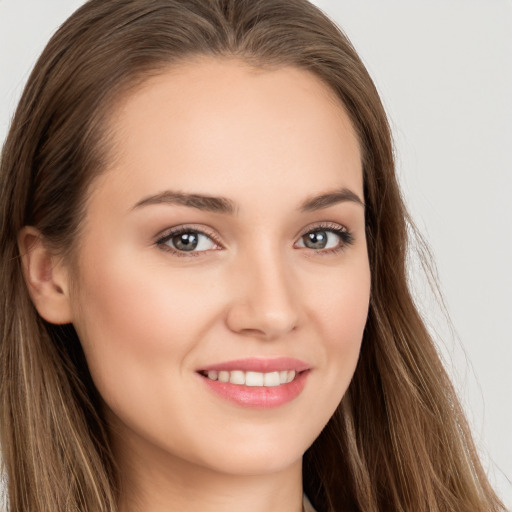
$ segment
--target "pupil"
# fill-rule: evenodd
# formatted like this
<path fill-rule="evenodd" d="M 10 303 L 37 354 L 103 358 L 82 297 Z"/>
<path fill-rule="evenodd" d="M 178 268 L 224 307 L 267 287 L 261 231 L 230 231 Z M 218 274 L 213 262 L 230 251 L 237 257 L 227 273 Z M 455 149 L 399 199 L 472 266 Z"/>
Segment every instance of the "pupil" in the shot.
<path fill-rule="evenodd" d="M 174 245 L 178 250 L 187 251 L 192 251 L 197 247 L 198 243 L 198 237 L 196 233 L 183 233 L 175 236 L 172 240 Z"/>
<path fill-rule="evenodd" d="M 308 248 L 317 249 L 322 249 L 326 247 L 327 241 L 327 233 L 324 231 L 317 231 L 319 232 L 314 232 L 307 234 L 305 238 L 304 243 Z"/>

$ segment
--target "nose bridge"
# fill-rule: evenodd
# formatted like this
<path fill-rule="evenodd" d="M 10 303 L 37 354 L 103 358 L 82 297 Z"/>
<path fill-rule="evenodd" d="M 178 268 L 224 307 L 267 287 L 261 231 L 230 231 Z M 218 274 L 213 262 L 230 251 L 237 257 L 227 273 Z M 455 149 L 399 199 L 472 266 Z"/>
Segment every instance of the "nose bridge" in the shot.
<path fill-rule="evenodd" d="M 241 255 L 233 272 L 234 297 L 229 314 L 230 327 L 237 332 L 251 333 L 260 337 L 273 338 L 283 335 L 293 330 L 297 326 L 298 320 L 298 305 L 297 296 L 294 292 L 295 282 L 283 251 L 266 243 L 256 251 L 252 251 Z"/>

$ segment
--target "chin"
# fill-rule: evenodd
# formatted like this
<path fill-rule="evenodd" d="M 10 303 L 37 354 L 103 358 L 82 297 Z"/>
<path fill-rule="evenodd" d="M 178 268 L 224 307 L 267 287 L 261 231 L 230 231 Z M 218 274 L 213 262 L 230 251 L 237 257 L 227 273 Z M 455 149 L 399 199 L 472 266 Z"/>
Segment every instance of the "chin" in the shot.
<path fill-rule="evenodd" d="M 300 450 L 293 453 L 287 453 L 275 448 L 272 450 L 268 450 L 264 452 L 252 450 L 245 450 L 241 453 L 227 453 L 220 462 L 218 459 L 214 464 L 208 464 L 208 467 L 218 473 L 227 474 L 238 476 L 248 476 L 265 475 L 282 472 L 296 467 L 302 465 L 302 457 L 304 452 Z"/>
<path fill-rule="evenodd" d="M 314 441 L 317 435 L 316 431 L 305 438 L 304 432 L 291 436 L 288 432 L 285 436 L 279 433 L 270 436 L 268 432 L 255 432 L 251 435 L 246 435 L 241 439 L 226 439 L 219 443 L 211 444 L 206 448 L 200 464 L 221 473 L 241 476 L 246 475 L 262 475 L 281 472 L 285 470 L 302 464 L 302 458 L 304 453 Z"/>

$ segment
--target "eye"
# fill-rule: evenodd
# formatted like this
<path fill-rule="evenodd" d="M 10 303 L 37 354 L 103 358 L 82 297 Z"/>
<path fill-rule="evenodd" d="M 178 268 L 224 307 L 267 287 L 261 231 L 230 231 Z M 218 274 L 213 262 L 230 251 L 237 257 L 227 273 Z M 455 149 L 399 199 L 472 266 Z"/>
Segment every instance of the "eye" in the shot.
<path fill-rule="evenodd" d="M 219 249 L 219 244 L 215 242 L 211 236 L 201 231 L 188 228 L 180 228 L 172 230 L 157 240 L 156 244 L 169 251 L 177 253 L 197 253 L 211 250 Z"/>
<path fill-rule="evenodd" d="M 344 248 L 353 243 L 353 237 L 349 231 L 344 227 L 340 226 L 320 226 L 303 234 L 297 243 L 296 246 L 300 248 L 306 248 L 326 252 L 335 252 Z"/>

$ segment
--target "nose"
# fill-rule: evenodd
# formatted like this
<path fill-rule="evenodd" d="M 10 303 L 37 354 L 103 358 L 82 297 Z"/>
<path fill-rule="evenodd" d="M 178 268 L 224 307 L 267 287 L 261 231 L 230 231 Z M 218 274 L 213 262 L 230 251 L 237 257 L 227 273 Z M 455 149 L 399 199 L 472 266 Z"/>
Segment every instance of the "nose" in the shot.
<path fill-rule="evenodd" d="M 289 333 L 298 327 L 299 319 L 299 303 L 297 291 L 297 285 L 285 261 L 274 254 L 270 254 L 242 258 L 233 270 L 230 280 L 233 292 L 226 320 L 229 329 L 237 333 L 267 340 L 277 339 Z"/>

